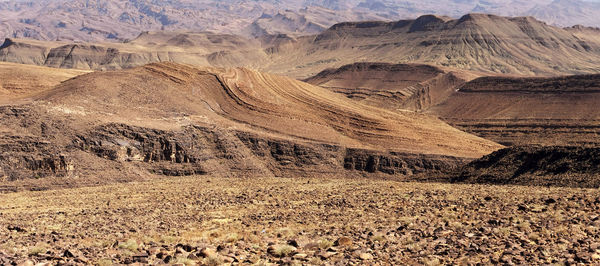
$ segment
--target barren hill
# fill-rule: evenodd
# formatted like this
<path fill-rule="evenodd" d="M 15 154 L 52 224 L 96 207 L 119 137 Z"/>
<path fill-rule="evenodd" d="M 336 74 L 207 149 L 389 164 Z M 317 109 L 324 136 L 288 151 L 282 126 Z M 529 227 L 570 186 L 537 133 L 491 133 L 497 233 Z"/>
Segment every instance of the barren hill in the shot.
<path fill-rule="evenodd" d="M 456 87 L 465 83 L 467 79 L 471 79 L 473 74 L 448 71 L 438 67 L 427 65 L 407 64 L 371 63 L 364 62 L 346 65 L 336 69 L 325 70 L 314 76 L 305 80 L 306 82 L 324 87 L 353 99 L 358 100 L 366 104 L 392 110 L 404 109 L 413 110 L 424 110 L 444 100 L 454 91 Z"/>
<path fill-rule="evenodd" d="M 315 75 L 324 68 L 339 67 L 346 64 L 364 61 L 398 63 L 424 63 L 470 70 L 499 73 L 507 73 L 523 75 L 550 75 L 560 73 L 597 73 L 600 60 L 600 46 L 596 38 L 580 38 L 572 32 L 561 28 L 550 26 L 531 17 L 520 17 L 512 18 L 481 14 L 470 14 L 457 19 L 429 15 L 420 17 L 415 20 L 404 20 L 393 22 L 351 22 L 337 24 L 315 37 L 302 39 L 294 45 L 281 50 L 273 65 L 265 68 L 269 71 L 295 76 L 303 77 Z M 294 68 L 285 67 L 292 64 L 298 67 Z"/>
<path fill-rule="evenodd" d="M 423 111 L 440 117 L 451 124 L 472 133 L 506 145 L 525 144 L 560 145 L 589 145 L 596 146 L 600 144 L 600 114 L 596 106 L 600 98 L 600 75 L 559 76 L 550 78 L 540 77 L 480 76 L 485 74 L 475 72 L 459 71 L 426 65 L 374 63 L 356 63 L 336 69 L 328 69 L 305 81 L 321 86 L 366 104 L 392 110 L 412 110 Z"/>
<path fill-rule="evenodd" d="M 33 103 L 1 107 L 0 120 L 6 129 L 1 142 L 7 154 L 0 156 L 0 163 L 5 179 L 18 180 L 31 176 L 84 176 L 102 180 L 115 171 L 123 171 L 122 178 L 127 179 L 144 177 L 148 173 L 167 175 L 187 175 L 209 173 L 220 175 L 281 175 L 292 173 L 306 176 L 316 174 L 335 175 L 344 174 L 344 170 L 401 175 L 432 169 L 453 168 L 468 158 L 477 158 L 502 146 L 455 129 L 434 117 L 410 112 L 393 112 L 360 104 L 322 88 L 291 79 L 244 69 L 201 68 L 171 63 L 159 63 L 127 70 L 95 72 L 73 78 L 35 96 Z"/>
<path fill-rule="evenodd" d="M 445 101 L 429 111 L 438 115 L 452 124 L 481 136 L 506 144 L 533 144 L 556 145 L 574 144 L 581 145 L 588 144 L 597 146 L 600 142 L 598 135 L 600 131 L 600 112 L 597 107 L 600 100 L 600 75 L 581 75 L 549 78 L 521 78 L 499 77 L 484 77 L 476 79 L 463 85 Z"/>
<path fill-rule="evenodd" d="M 318 34 L 335 24 L 340 22 L 349 21 L 384 20 L 388 18 L 377 15 L 375 12 L 364 12 L 348 10 L 333 10 L 317 6 L 308 6 L 297 11 L 288 9 L 279 11 L 275 14 L 269 14 L 265 13 L 246 28 L 244 29 L 244 33 L 250 36 L 260 37 L 266 35 L 274 35 L 283 34 L 291 36 L 297 36 Z"/>
<path fill-rule="evenodd" d="M 195 33 L 187 32 L 144 32 L 132 41 L 124 43 L 80 43 L 58 42 L 46 42 L 27 39 L 6 39 L 4 43 L 0 48 L 0 61 L 28 64 L 33 64 L 59 68 L 91 69 L 96 70 L 129 68 L 155 62 L 172 62 L 187 63 L 199 65 L 230 66 L 234 65 L 257 66 L 266 63 L 266 54 L 260 47 L 260 43 L 237 35 L 217 34 L 206 32 Z"/>

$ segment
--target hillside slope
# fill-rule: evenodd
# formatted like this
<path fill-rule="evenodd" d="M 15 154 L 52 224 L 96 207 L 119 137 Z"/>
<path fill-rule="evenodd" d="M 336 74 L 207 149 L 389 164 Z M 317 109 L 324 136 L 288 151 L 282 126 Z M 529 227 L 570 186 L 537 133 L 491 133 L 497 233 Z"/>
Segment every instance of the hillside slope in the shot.
<path fill-rule="evenodd" d="M 181 175 L 210 174 L 220 176 L 341 176 L 357 174 L 384 175 L 395 178 L 431 170 L 452 169 L 468 160 L 482 156 L 503 146 L 460 131 L 431 116 L 409 112 L 393 112 L 361 104 L 322 88 L 292 79 L 241 68 L 203 68 L 171 63 L 156 63 L 126 70 L 94 72 L 76 77 L 34 96 L 29 104 L 0 106 L 0 122 L 3 129 L 0 133 L 0 179 L 21 182 L 26 186 L 49 185 L 46 181 L 29 180 L 30 177 L 59 177 L 49 182 L 53 186 L 68 185 L 63 177 L 84 177 L 81 183 L 144 179 L 153 175 Z"/>
<path fill-rule="evenodd" d="M 462 72 L 450 71 L 438 67 L 427 65 L 407 64 L 371 63 L 363 62 L 343 66 L 336 69 L 327 69 L 312 77 L 305 80 L 306 82 L 326 88 L 369 105 L 392 110 L 425 110 L 441 102 L 454 92 L 456 87 L 465 83 L 467 79 L 472 79 L 474 74 Z"/>
<path fill-rule="evenodd" d="M 246 69 L 234 69 L 196 68 L 182 65 L 161 63 L 125 71 L 111 72 L 99 72 L 85 75 L 61 84 L 54 89 L 37 96 L 39 100 L 65 105 L 76 103 L 87 112 L 107 112 L 127 114 L 127 118 L 151 118 L 175 116 L 201 116 L 215 123 L 226 123 L 240 127 L 257 128 L 288 136 L 324 142 L 360 147 L 373 147 L 391 150 L 478 157 L 495 145 L 474 145 L 478 140 L 451 128 L 433 117 L 410 113 L 395 113 L 356 104 L 352 101 L 321 88 L 291 79 L 262 73 Z M 456 143 L 448 143 L 443 140 L 449 136 L 456 136 Z"/>
<path fill-rule="evenodd" d="M 250 40 L 240 36 L 205 32 L 143 32 L 134 40 L 124 43 L 82 43 L 37 41 L 28 39 L 6 39 L 4 43 L 0 48 L 0 61 L 27 64 L 32 64 L 58 68 L 66 68 L 99 70 L 129 68 L 155 62 L 173 62 L 186 63 L 205 66 L 209 65 L 220 66 L 256 66 L 266 63 L 267 57 L 260 47 L 260 43 L 255 40 Z"/>
<path fill-rule="evenodd" d="M 597 107 L 600 97 L 600 75 L 580 75 L 549 78 L 482 77 L 467 83 L 462 86 L 445 101 L 429 110 L 455 126 L 483 137 L 505 144 L 579 145 L 600 145 L 600 112 Z"/>

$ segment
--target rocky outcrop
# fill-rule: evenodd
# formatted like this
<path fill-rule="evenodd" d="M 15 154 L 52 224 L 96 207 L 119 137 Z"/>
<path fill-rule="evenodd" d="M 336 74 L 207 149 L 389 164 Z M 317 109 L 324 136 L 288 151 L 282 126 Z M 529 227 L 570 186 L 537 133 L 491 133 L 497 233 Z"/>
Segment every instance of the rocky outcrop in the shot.
<path fill-rule="evenodd" d="M 46 60 L 48 54 L 50 49 L 48 47 L 41 45 L 37 45 L 33 43 L 17 42 L 19 41 L 7 38 L 4 42 L 0 47 L 0 61 L 6 62 L 10 62 L 26 64 L 39 65 L 43 65 Z"/>
<path fill-rule="evenodd" d="M 74 164 L 72 158 L 63 152 L 57 147 L 50 142 L 33 137 L 15 136 L 0 136 L 0 180 L 9 181 L 33 178 L 41 178 L 51 176 L 57 176 L 62 177 L 69 176 L 74 170 Z"/>
<path fill-rule="evenodd" d="M 344 168 L 347 170 L 353 170 L 371 173 L 381 172 L 392 175 L 398 174 L 405 175 L 410 175 L 429 171 L 450 170 L 467 162 L 468 160 L 454 157 L 417 154 L 401 153 L 393 152 L 385 153 L 359 149 L 348 149 L 344 158 Z"/>
<path fill-rule="evenodd" d="M 224 171 L 237 176 L 262 176 L 266 175 L 285 176 L 344 175 L 344 169 L 368 173 L 382 173 L 392 175 L 409 175 L 430 170 L 451 169 L 465 162 L 462 158 L 428 155 L 419 155 L 404 153 L 388 153 L 357 149 L 349 149 L 335 145 L 312 143 L 299 143 L 281 139 L 269 138 L 242 131 L 226 132 L 212 128 L 190 126 L 179 132 L 167 131 L 135 127 L 121 124 L 111 124 L 99 127 L 85 135 L 79 135 L 73 142 L 74 146 L 108 160 L 138 164 L 157 174 L 172 175 L 219 174 Z"/>
<path fill-rule="evenodd" d="M 330 144 L 294 141 L 267 137 L 244 131 L 231 131 L 213 127 L 187 126 L 181 130 L 173 131 L 153 129 L 120 124 L 105 124 L 92 129 L 74 134 L 70 142 L 63 141 L 41 136 L 24 136 L 3 134 L 0 140 L 0 177 L 5 181 L 24 180 L 33 178 L 78 176 L 83 177 L 101 173 L 109 168 L 120 169 L 137 169 L 159 175 L 172 176 L 200 175 L 207 174 L 218 176 L 245 177 L 261 177 L 268 176 L 291 177 L 344 176 L 354 173 L 379 174 L 402 177 L 431 170 L 452 169 L 462 164 L 466 160 L 453 157 L 387 152 L 348 148 Z M 15 114 L 16 108 L 11 114 L 26 117 L 31 110 L 21 110 L 22 114 Z M 45 131 L 56 131 L 50 126 L 43 126 Z M 39 127 L 34 120 L 30 126 Z"/>
<path fill-rule="evenodd" d="M 522 146 L 503 149 L 470 163 L 462 168 L 453 180 L 455 182 L 499 184 L 578 187 L 595 188 L 600 187 L 600 148 L 571 147 L 567 146 Z"/>

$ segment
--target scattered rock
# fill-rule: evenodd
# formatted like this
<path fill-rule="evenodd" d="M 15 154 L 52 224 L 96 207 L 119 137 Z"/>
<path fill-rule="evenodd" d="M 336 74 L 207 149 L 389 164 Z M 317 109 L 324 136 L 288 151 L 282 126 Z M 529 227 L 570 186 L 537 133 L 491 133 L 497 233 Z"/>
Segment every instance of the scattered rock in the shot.
<path fill-rule="evenodd" d="M 148 257 L 149 257 L 148 253 L 142 252 L 144 253 L 139 253 L 132 256 L 134 262 L 147 263 L 148 261 Z"/>
<path fill-rule="evenodd" d="M 26 230 L 18 226 L 9 226 L 6 228 L 10 231 L 22 232 L 26 232 Z"/>
<path fill-rule="evenodd" d="M 69 258 L 73 258 L 74 256 L 74 255 L 71 251 L 67 250 L 66 249 L 63 253 L 63 257 Z"/>
<path fill-rule="evenodd" d="M 192 252 L 193 248 L 192 246 L 185 244 L 178 244 L 177 243 L 176 248 L 181 248 L 183 251 L 188 252 Z"/>
<path fill-rule="evenodd" d="M 489 221 L 488 219 L 488 224 L 493 225 L 499 225 L 500 223 L 499 221 L 494 219 L 490 219 Z"/>
<path fill-rule="evenodd" d="M 549 198 L 545 200 L 545 203 L 548 204 L 553 204 L 557 202 L 556 200 L 552 198 Z"/>
<path fill-rule="evenodd" d="M 294 255 L 293 258 L 300 259 L 305 259 L 309 256 L 306 254 L 302 253 L 298 253 Z"/>
<path fill-rule="evenodd" d="M 326 260 L 328 259 L 333 255 L 335 255 L 335 253 L 326 251 L 322 251 L 317 254 L 318 258 L 319 256 L 322 260 Z"/>
<path fill-rule="evenodd" d="M 31 260 L 26 260 L 24 261 L 23 261 L 17 264 L 17 266 L 33 266 L 36 264 Z"/>
<path fill-rule="evenodd" d="M 297 241 L 292 239 L 293 240 L 289 240 L 288 239 L 287 244 L 296 248 L 300 247 L 299 246 Z"/>
<path fill-rule="evenodd" d="M 372 255 L 369 253 L 361 253 L 359 256 L 360 259 L 363 260 L 369 260 L 373 259 L 373 255 Z"/>
<path fill-rule="evenodd" d="M 199 255 L 201 257 L 205 257 L 203 258 L 210 257 L 216 255 L 216 251 L 210 248 L 206 247 L 200 250 Z"/>

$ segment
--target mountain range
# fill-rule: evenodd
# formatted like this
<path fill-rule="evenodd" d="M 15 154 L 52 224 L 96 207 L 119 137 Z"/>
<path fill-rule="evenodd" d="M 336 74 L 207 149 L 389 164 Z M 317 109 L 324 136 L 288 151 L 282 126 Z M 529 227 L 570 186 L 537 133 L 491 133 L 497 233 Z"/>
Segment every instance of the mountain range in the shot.
<path fill-rule="evenodd" d="M 148 63 L 168 61 L 203 66 L 232 67 L 244 66 L 266 72 L 304 79 L 315 75 L 324 70 L 358 62 L 407 63 L 429 64 L 483 73 L 499 75 L 545 76 L 561 74 L 596 74 L 600 68 L 600 30 L 583 26 L 567 28 L 552 26 L 531 17 L 506 17 L 484 14 L 468 14 L 457 19 L 441 16 L 425 15 L 412 20 L 352 22 L 338 23 L 318 34 L 302 36 L 295 36 L 280 34 L 268 34 L 256 38 L 237 35 L 206 32 L 168 31 L 144 32 L 132 40 L 124 42 L 98 42 L 40 41 L 29 39 L 7 39 L 0 48 L 0 61 L 89 70 L 116 69 L 140 66 Z"/>
<path fill-rule="evenodd" d="M 474 0 L 419 1 L 363 0 L 334 1 L 330 0 L 286 0 L 282 1 L 266 0 L 255 1 L 243 0 L 228 0 L 224 1 L 206 0 L 197 1 L 185 0 L 156 1 L 146 0 L 115 0 L 111 1 L 95 0 L 42 0 L 36 1 L 9 0 L 0 2 L 0 38 L 32 38 L 40 40 L 85 41 L 122 41 L 132 39 L 144 31 L 208 31 L 220 33 L 254 36 L 266 34 L 289 34 L 294 35 L 315 34 L 337 23 L 345 21 L 359 21 L 413 19 L 425 14 L 433 14 L 457 18 L 467 13 L 489 13 L 505 16 L 533 16 L 552 25 L 563 26 L 583 25 L 588 26 L 600 26 L 600 4 L 575 0 L 488 1 Z"/>

